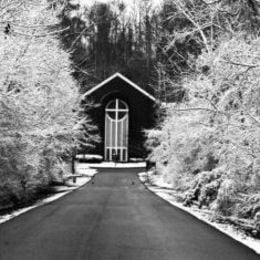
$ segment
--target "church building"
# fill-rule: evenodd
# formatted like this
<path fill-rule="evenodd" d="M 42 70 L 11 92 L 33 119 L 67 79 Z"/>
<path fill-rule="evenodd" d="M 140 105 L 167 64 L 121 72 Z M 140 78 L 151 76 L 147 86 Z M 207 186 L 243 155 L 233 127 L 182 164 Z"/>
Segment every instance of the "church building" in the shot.
<path fill-rule="evenodd" d="M 93 121 L 97 126 L 101 137 L 101 141 L 91 153 L 102 155 L 105 161 L 109 161 L 116 160 L 122 162 L 127 162 L 132 158 L 143 158 L 146 156 L 146 152 L 144 148 L 144 143 L 145 139 L 144 130 L 152 128 L 155 122 L 155 111 L 156 101 L 154 96 L 121 74 L 120 73 L 116 73 L 99 84 L 86 92 L 84 95 L 85 100 L 89 100 L 98 105 L 96 105 L 88 112 Z"/>

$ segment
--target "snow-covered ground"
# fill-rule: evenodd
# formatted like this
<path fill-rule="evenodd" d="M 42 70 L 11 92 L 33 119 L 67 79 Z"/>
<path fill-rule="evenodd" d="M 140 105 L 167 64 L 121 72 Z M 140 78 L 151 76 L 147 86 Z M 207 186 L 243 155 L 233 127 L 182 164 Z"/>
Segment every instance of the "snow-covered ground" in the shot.
<path fill-rule="evenodd" d="M 50 203 L 54 201 L 79 188 L 89 182 L 91 179 L 97 172 L 96 170 L 88 168 L 88 167 L 79 164 L 77 165 L 76 166 L 76 173 L 83 176 L 77 177 L 75 182 L 74 184 L 72 180 L 67 181 L 67 186 L 58 186 L 54 188 L 57 193 L 56 193 L 44 199 L 40 200 L 31 206 L 22 208 L 14 211 L 8 214 L 2 215 L 0 215 L 0 224 L 1 224 L 28 211 L 40 206 L 46 204 Z"/>
<path fill-rule="evenodd" d="M 90 176 L 91 177 L 97 173 L 97 170 L 96 170 L 92 168 L 89 167 L 91 166 L 87 163 L 82 163 L 76 162 L 75 164 L 75 168 L 76 174 L 87 176 Z"/>
<path fill-rule="evenodd" d="M 152 181 L 154 185 L 149 184 L 148 179 L 150 174 L 146 172 L 138 173 L 139 178 L 144 184 L 147 188 L 158 196 L 165 200 L 174 206 L 179 208 L 187 212 L 192 215 L 217 229 L 236 240 L 245 245 L 253 250 L 260 255 L 260 240 L 252 238 L 247 236 L 243 233 L 236 230 L 233 226 L 226 224 L 222 224 L 211 222 L 209 219 L 208 214 L 197 208 L 193 207 L 185 207 L 180 203 L 176 201 L 176 197 L 174 195 L 174 191 L 170 191 L 171 185 L 164 183 L 161 178 L 153 178 Z"/>
<path fill-rule="evenodd" d="M 101 163 L 79 163 L 83 166 L 82 167 L 85 165 L 86 167 L 101 168 L 134 168 L 145 167 L 146 165 L 146 163 L 144 162 L 137 162 L 123 163 L 107 162 L 103 162 Z"/>

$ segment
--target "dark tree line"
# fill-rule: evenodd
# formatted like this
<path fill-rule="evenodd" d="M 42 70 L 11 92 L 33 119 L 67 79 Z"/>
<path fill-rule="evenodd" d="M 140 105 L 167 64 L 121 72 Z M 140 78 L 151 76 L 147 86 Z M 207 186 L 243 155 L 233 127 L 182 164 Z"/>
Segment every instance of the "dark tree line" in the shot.
<path fill-rule="evenodd" d="M 227 0 L 211 1 L 203 0 L 195 1 L 191 0 L 181 1 L 161 1 L 161 5 L 154 7 L 151 0 L 133 1 L 132 5 L 115 0 L 107 3 L 97 1 L 91 5 L 84 6 L 80 1 L 75 4 L 71 1 L 66 4 L 62 16 L 62 28 L 70 28 L 61 35 L 64 47 L 72 53 L 74 75 L 82 87 L 82 92 L 96 84 L 117 71 L 121 72 L 141 86 L 150 91 L 154 90 L 157 97 L 163 101 L 181 100 L 183 96 L 182 83 L 183 76 L 194 73 L 196 60 L 203 50 L 210 52 L 216 48 L 222 35 L 231 35 L 239 31 L 250 32 L 257 35 L 259 28 L 259 3 L 254 0 L 239 0 L 233 1 Z"/>
<path fill-rule="evenodd" d="M 66 49 L 72 51 L 72 58 L 74 66 L 74 76 L 80 82 L 83 92 L 97 83 L 114 73 L 119 71 L 149 91 L 157 90 L 159 96 L 162 89 L 161 83 L 166 72 L 172 77 L 176 77 L 179 72 L 177 67 L 186 66 L 182 60 L 171 50 L 167 50 L 168 40 L 167 36 L 173 31 L 174 26 L 169 19 L 172 9 L 170 3 L 165 2 L 162 8 L 153 8 L 150 1 L 144 0 L 137 2 L 130 8 L 120 1 L 113 1 L 110 3 L 101 3 L 97 2 L 91 6 L 85 7 L 78 4 L 74 5 L 68 3 L 63 13 L 62 22 L 63 29 L 69 27 L 67 31 L 62 34 L 62 40 Z M 177 59 L 179 64 L 173 68 L 173 66 L 167 66 L 169 59 Z M 185 46 L 181 48 L 186 48 L 190 46 Z"/>

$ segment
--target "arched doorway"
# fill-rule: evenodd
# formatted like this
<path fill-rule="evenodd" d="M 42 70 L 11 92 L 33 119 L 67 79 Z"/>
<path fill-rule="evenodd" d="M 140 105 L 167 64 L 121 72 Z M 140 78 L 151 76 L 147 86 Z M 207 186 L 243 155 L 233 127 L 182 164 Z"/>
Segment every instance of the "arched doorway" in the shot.
<path fill-rule="evenodd" d="M 114 156 L 116 156 L 118 160 L 124 162 L 128 161 L 128 149 L 129 115 L 129 108 L 127 104 L 122 100 L 117 98 L 108 102 L 105 109 L 105 160 L 112 161 Z"/>

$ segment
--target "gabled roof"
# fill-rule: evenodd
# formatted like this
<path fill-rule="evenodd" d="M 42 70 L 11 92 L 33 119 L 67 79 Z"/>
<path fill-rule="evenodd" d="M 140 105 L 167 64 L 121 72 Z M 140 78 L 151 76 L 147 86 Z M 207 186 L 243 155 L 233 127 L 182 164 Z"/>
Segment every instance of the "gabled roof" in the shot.
<path fill-rule="evenodd" d="M 134 88 L 149 98 L 153 101 L 156 101 L 155 97 L 154 97 L 146 91 L 130 80 L 124 76 L 120 73 L 116 73 L 114 74 L 102 82 L 98 84 L 98 85 L 87 91 L 84 95 L 84 97 L 89 95 L 101 88 L 109 82 L 116 78 L 116 77 L 120 78 Z"/>

